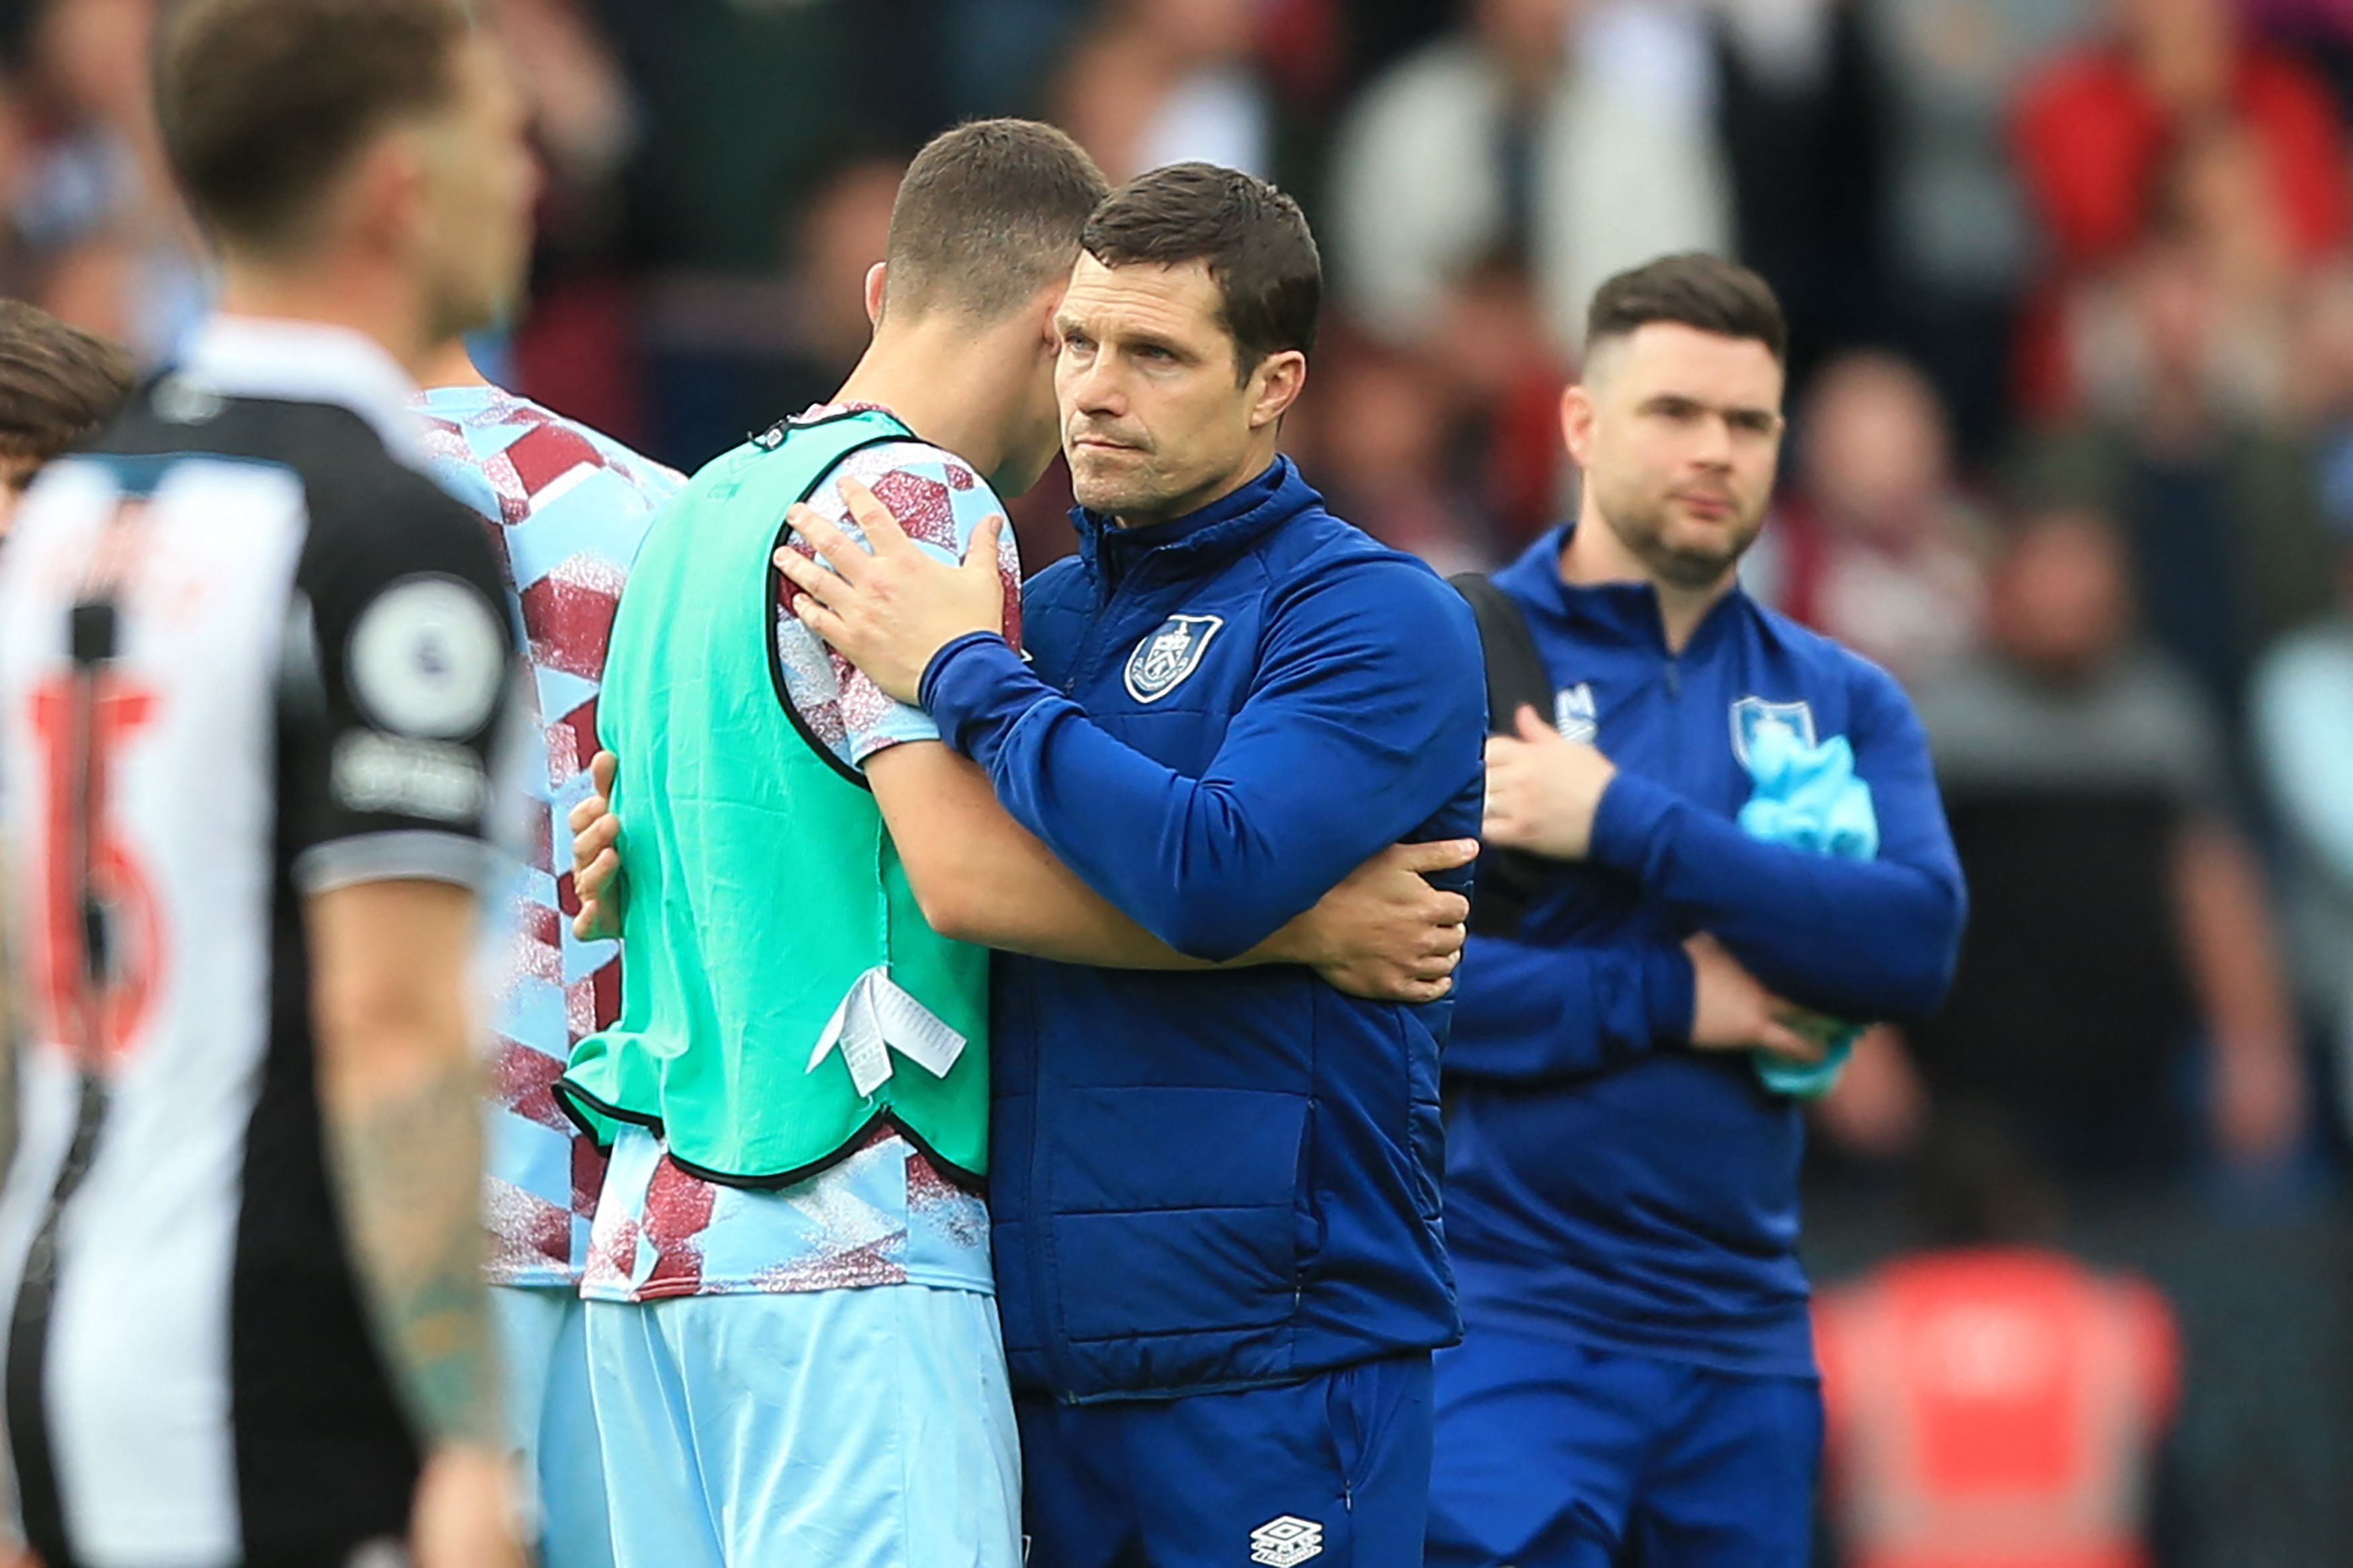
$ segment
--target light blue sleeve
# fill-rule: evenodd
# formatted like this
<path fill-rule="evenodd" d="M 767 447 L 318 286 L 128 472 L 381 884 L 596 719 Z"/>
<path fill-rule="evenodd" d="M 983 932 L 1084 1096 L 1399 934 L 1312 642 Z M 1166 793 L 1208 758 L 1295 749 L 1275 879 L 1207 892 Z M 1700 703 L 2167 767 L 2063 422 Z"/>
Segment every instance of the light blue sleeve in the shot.
<path fill-rule="evenodd" d="M 1006 510 L 996 491 L 967 465 L 934 447 L 899 444 L 854 455 L 811 495 L 811 503 L 854 542 L 865 541 L 840 494 L 838 479 L 844 474 L 863 483 L 885 503 L 913 542 L 935 559 L 951 565 L 962 563 L 981 522 Z M 861 672 L 827 647 L 781 605 L 776 631 L 780 661 L 796 710 L 842 761 L 855 766 L 892 745 L 940 739 L 937 726 L 921 708 L 892 699 Z M 1007 585 L 1008 627 L 1018 646 L 1019 569 L 1017 548 L 1009 528 L 1001 538 L 1000 556 Z"/>
<path fill-rule="evenodd" d="M 480 462 L 470 456 L 463 458 L 437 454 L 430 462 L 429 474 L 438 486 L 486 521 L 497 525 L 502 519 L 503 510 L 498 492 Z"/>

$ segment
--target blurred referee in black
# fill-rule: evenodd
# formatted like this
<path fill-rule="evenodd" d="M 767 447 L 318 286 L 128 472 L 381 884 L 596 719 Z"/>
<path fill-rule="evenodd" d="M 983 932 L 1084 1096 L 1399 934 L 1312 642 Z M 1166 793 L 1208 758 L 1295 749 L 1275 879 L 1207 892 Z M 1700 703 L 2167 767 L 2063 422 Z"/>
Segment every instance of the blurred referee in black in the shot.
<path fill-rule="evenodd" d="M 469 979 L 499 739 L 513 734 L 515 647 L 494 550 L 476 517 L 430 483 L 407 405 L 423 356 L 503 308 L 520 279 L 533 180 L 518 100 L 462 0 L 185 0 L 167 18 L 157 67 L 159 116 L 174 172 L 219 256 L 222 310 L 103 437 L 41 474 L 0 557 L 0 837 L 24 1029 L 19 1144 L 0 1200 L 0 1300 L 7 1455 L 18 1522 L 47 1568 L 288 1568 L 415 1561 L 425 1568 L 518 1563 L 502 1469 L 478 1224 L 480 1124 Z"/>

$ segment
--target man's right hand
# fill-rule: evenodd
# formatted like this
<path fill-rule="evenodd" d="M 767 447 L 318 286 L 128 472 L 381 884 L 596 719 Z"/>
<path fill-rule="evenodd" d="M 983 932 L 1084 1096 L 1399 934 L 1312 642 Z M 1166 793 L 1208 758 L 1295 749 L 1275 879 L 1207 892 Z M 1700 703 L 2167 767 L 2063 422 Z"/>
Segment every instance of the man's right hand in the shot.
<path fill-rule="evenodd" d="M 415 1494 L 411 1521 L 412 1560 L 417 1568 L 527 1568 L 531 1557 L 520 1542 L 511 1460 L 501 1455 L 470 1446 L 449 1445 L 427 1456 Z"/>
<path fill-rule="evenodd" d="M 567 822 L 573 833 L 573 865 L 575 887 L 581 907 L 573 922 L 575 934 L 585 942 L 619 937 L 621 927 L 618 838 L 621 823 L 610 811 L 610 798 L 617 769 L 617 758 L 608 751 L 598 751 L 591 763 L 593 793 L 573 806 Z"/>
<path fill-rule="evenodd" d="M 1771 993 L 1713 937 L 1701 932 L 1683 943 L 1694 972 L 1694 1005 L 1690 1043 L 1695 1048 L 1708 1050 L 1764 1050 L 1799 1064 L 1811 1065 L 1824 1060 L 1832 1023 Z"/>
<path fill-rule="evenodd" d="M 1343 993 L 1381 1002 L 1424 1003 L 1441 999 L 1451 991 L 1467 933 L 1468 899 L 1430 886 L 1426 875 L 1468 866 L 1479 852 L 1475 839 L 1394 845 L 1366 862 L 1310 910 L 1287 924 L 1270 940 L 1263 952 L 1271 960 L 1306 964 Z"/>

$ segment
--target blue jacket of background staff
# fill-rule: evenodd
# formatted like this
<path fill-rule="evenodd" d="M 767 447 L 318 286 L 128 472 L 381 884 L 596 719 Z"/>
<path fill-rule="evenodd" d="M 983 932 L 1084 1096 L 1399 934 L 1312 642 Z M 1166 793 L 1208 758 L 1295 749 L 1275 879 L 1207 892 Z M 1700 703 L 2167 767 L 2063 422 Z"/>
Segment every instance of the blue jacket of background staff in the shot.
<path fill-rule="evenodd" d="M 1620 769 L 1600 803 L 1588 863 L 1562 867 L 1514 939 L 1474 937 L 1464 957 L 1451 1055 L 1448 1227 L 1471 1333 L 1489 1325 L 1739 1373 L 1813 1375 L 1807 1283 L 1797 1253 L 1801 1118 L 1795 1102 L 1765 1090 L 1745 1054 L 1693 1050 L 1694 974 L 1681 944 L 1696 931 L 1711 931 L 1769 989 L 1842 1019 L 1905 1019 L 1926 1014 L 1941 1000 L 1957 958 L 1967 900 L 1922 730 L 1901 689 L 1877 667 L 1735 591 L 1709 612 L 1681 655 L 1668 652 L 1655 593 L 1643 584 L 1569 587 L 1557 571 L 1566 528 L 1549 533 L 1494 580 L 1525 609 L 1568 722 L 1590 720 L 1594 741 Z M 1792 722 L 1809 742 L 1846 735 L 1873 796 L 1882 843 L 1874 861 L 1840 860 L 1749 839 L 1733 820 L 1752 791 L 1741 751 L 1757 723 Z"/>
<path fill-rule="evenodd" d="M 1385 1005 L 1352 999 L 1296 965 L 1179 974 L 1112 972 L 999 954 L 995 972 L 991 1195 L 1000 1312 L 1015 1384 L 1073 1401 L 1179 1395 L 1281 1384 L 1380 1355 L 1451 1342 L 1460 1326 L 1439 1219 L 1443 1135 L 1438 1081 L 1451 1005 Z M 1034 669 L 994 637 L 961 639 L 933 660 L 923 696 L 950 744 L 987 769 L 1007 807 L 1092 886 L 1180 952 L 1220 962 L 1245 953 L 1392 842 L 1475 836 L 1481 810 L 1484 677 L 1468 607 L 1425 566 L 1335 520 L 1285 458 L 1236 493 L 1184 519 L 1130 531 L 1081 511 L 1082 552 L 1039 574 L 1025 595 L 1025 639 Z"/>

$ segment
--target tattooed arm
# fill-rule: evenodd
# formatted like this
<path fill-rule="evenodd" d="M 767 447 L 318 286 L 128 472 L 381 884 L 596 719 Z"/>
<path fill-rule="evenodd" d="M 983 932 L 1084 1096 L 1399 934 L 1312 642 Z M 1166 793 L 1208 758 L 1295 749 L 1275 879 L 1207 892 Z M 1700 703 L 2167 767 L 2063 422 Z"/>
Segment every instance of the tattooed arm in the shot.
<path fill-rule="evenodd" d="M 405 880 L 365 882 L 311 896 L 305 906 L 313 964 L 322 1104 L 329 1163 L 353 1269 L 384 1354 L 429 1456 L 417 1506 L 418 1562 L 503 1562 L 502 1445 L 480 1215 L 482 1149 L 480 1095 L 465 996 L 474 931 L 474 896 L 456 884 Z"/>

